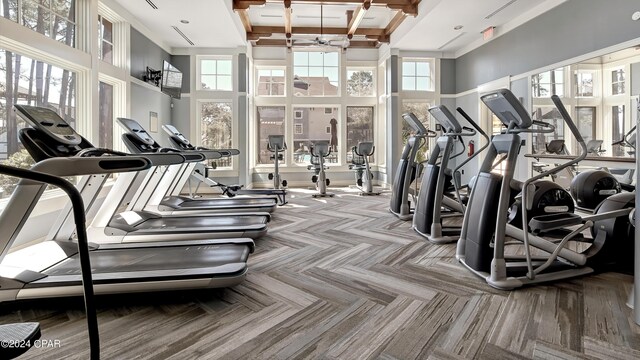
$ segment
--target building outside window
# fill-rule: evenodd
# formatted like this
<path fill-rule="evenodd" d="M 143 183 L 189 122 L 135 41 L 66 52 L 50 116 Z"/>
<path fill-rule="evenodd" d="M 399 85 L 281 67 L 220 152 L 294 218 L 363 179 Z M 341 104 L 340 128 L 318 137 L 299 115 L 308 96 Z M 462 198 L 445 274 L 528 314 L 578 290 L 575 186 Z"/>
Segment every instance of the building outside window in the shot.
<path fill-rule="evenodd" d="M 257 80 L 258 87 L 256 92 L 258 96 L 285 96 L 285 69 L 257 69 L 258 82 Z"/>
<path fill-rule="evenodd" d="M 296 121 L 294 128 L 299 125 L 302 130 L 301 133 L 293 133 L 294 146 L 290 149 L 294 152 L 294 161 L 299 164 L 310 163 L 311 156 L 310 151 L 310 147 L 314 142 L 325 140 L 330 142 L 330 147 L 333 153 L 324 161 L 330 163 L 336 163 L 338 151 L 338 118 L 332 113 L 337 113 L 338 109 L 334 107 L 299 107 L 294 109 L 294 111 L 299 111 L 302 115 L 300 119 Z M 325 110 L 328 108 L 333 110 L 329 113 Z"/>
<path fill-rule="evenodd" d="M 576 88 L 576 97 L 594 97 L 594 72 L 577 72 L 575 76 Z"/>
<path fill-rule="evenodd" d="M 293 86 L 294 96 L 337 96 L 339 87 L 339 53 L 335 52 L 308 52 L 296 51 L 293 55 L 293 63 L 294 69 Z"/>
<path fill-rule="evenodd" d="M 233 91 L 232 82 L 232 63 L 231 59 L 200 59 L 199 65 L 200 75 L 199 89 L 206 90 Z"/>
<path fill-rule="evenodd" d="M 285 131 L 285 106 L 257 106 L 258 129 L 259 143 L 257 164 L 269 164 L 274 162 L 269 158 L 273 153 L 267 149 L 268 139 L 268 135 L 284 135 Z"/>

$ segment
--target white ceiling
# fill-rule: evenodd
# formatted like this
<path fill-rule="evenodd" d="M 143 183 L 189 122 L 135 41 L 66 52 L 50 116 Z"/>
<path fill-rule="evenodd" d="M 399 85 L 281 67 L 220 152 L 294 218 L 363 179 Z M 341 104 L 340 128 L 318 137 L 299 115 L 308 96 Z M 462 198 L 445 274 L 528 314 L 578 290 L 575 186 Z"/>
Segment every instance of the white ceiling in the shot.
<path fill-rule="evenodd" d="M 391 36 L 391 47 L 403 50 L 430 51 L 459 55 L 483 43 L 481 31 L 490 26 L 496 26 L 496 34 L 501 34 L 560 4 L 565 0 L 422 0 L 419 6 L 419 15 L 415 18 L 409 16 Z M 232 11 L 232 0 L 192 0 L 186 1 L 164 0 L 150 0 L 158 6 L 158 10 L 153 10 L 145 0 L 113 0 L 134 16 L 155 35 L 163 40 L 165 44 L 173 48 L 198 47 L 233 47 L 246 45 L 244 30 L 240 26 L 238 15 Z M 283 5 L 279 3 L 269 3 L 264 6 L 251 6 L 248 12 L 252 25 L 284 26 Z M 320 26 L 320 9 L 319 5 L 297 4 L 292 5 L 292 26 Z M 323 5 L 323 26 L 328 27 L 346 27 L 346 11 L 355 9 L 353 5 Z M 394 11 L 373 5 L 368 11 L 360 27 L 383 28 L 394 15 Z M 196 44 L 192 47 L 171 27 L 176 26 Z M 507 4 L 507 6 L 489 19 L 484 18 Z M 189 20 L 189 24 L 179 23 L 182 19 Z M 453 30 L 458 25 L 464 26 L 461 30 Z"/>

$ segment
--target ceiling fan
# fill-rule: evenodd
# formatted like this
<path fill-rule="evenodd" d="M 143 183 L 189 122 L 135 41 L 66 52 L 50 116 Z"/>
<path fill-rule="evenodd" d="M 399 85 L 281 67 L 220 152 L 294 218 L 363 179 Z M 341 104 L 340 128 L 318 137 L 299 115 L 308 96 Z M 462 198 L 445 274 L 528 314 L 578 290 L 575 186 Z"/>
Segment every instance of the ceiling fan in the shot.
<path fill-rule="evenodd" d="M 346 36 L 333 36 L 332 38 L 326 37 L 323 31 L 323 6 L 324 5 L 320 4 L 320 16 L 321 23 L 320 30 L 320 35 L 315 37 L 315 39 L 299 39 L 287 38 L 287 46 L 290 47 L 294 46 L 297 47 L 307 47 L 328 48 L 333 47 L 337 48 L 346 49 L 350 44 L 350 39 Z"/>

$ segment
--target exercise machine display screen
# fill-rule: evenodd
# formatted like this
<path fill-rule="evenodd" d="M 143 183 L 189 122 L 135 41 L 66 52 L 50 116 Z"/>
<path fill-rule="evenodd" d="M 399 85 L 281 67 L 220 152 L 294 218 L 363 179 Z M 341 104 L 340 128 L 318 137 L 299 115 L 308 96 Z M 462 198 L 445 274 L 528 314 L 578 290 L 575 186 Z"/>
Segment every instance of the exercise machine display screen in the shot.
<path fill-rule="evenodd" d="M 78 145 L 82 140 L 79 134 L 77 134 L 73 128 L 53 110 L 45 108 L 23 105 L 14 105 L 17 112 L 23 118 L 32 126 L 47 133 L 62 142 L 71 145 Z"/>

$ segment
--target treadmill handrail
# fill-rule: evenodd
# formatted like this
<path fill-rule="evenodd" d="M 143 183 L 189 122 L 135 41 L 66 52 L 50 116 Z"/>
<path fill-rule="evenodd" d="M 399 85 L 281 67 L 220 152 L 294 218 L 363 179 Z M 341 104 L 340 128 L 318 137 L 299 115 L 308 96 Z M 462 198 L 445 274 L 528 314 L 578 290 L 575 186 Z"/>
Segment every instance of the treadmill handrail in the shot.
<path fill-rule="evenodd" d="M 110 156 L 106 157 L 87 157 L 81 158 L 77 157 L 63 158 L 54 158 L 46 159 L 35 164 L 30 170 L 57 176 L 74 176 L 104 174 L 108 174 L 121 172 L 140 171 L 148 169 L 152 166 L 150 161 L 146 157 L 138 156 Z"/>
<path fill-rule="evenodd" d="M 44 173 L 12 167 L 0 164 L 0 173 L 34 181 L 47 183 L 58 187 L 68 195 L 73 205 L 73 212 L 76 225 L 78 253 L 79 254 L 86 315 L 89 335 L 90 351 L 90 359 L 100 359 L 100 347 L 98 323 L 94 299 L 93 279 L 92 278 L 88 239 L 86 229 L 86 218 L 84 210 L 84 203 L 81 195 L 74 185 L 65 179 Z"/>

